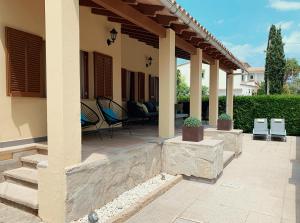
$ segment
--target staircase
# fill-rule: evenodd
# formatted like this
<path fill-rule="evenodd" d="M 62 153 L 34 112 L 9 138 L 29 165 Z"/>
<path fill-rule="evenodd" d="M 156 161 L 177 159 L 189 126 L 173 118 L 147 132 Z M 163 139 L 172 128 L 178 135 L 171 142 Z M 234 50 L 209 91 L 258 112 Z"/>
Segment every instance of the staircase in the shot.
<path fill-rule="evenodd" d="M 22 157 L 21 158 L 22 167 L 3 172 L 5 180 L 3 183 L 0 183 L 0 201 L 16 207 L 24 209 L 37 214 L 38 210 L 38 190 L 37 192 L 38 187 L 37 164 L 42 161 L 47 161 L 47 156 L 43 151 L 41 155 L 40 153 Z"/>

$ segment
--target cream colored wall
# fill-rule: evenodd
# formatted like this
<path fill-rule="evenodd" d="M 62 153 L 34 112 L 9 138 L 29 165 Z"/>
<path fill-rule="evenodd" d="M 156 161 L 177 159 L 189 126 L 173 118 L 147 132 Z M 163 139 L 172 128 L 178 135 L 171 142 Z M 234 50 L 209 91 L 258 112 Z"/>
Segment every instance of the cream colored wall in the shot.
<path fill-rule="evenodd" d="M 137 40 L 129 37 L 128 35 L 122 35 L 122 68 L 124 68 L 130 71 L 137 72 L 142 72 L 146 74 L 145 83 L 145 100 L 148 101 L 149 99 L 149 75 L 156 76 L 158 76 L 158 61 L 159 63 L 158 49 L 155 48 Z M 152 64 L 150 67 L 146 67 L 146 57 L 150 57 L 149 56 L 153 57 Z M 137 91 L 136 89 L 136 93 L 137 95 Z"/>
<path fill-rule="evenodd" d="M 121 98 L 121 45 L 122 41 L 121 39 L 121 35 L 118 35 L 116 41 L 112 45 L 108 46 L 106 41 L 110 36 L 110 32 L 112 28 L 116 29 L 118 33 L 121 33 L 120 24 L 116 23 L 112 23 L 107 21 L 106 17 L 94 14 L 91 13 L 91 9 L 87 7 L 80 7 L 80 45 L 82 50 L 89 52 L 89 98 L 92 99 L 94 98 L 94 79 L 93 56 L 93 52 L 96 51 L 113 57 L 113 96 L 114 100 L 120 103 L 122 99 Z"/>
<path fill-rule="evenodd" d="M 46 98 L 6 97 L 6 67 L 5 44 L 5 33 L 4 28 L 7 26 L 45 37 L 45 29 L 44 0 L 16 0 L 8 1 L 0 0 L 0 108 L 0 121 L 1 125 L 0 132 L 0 142 L 10 141 L 31 138 L 47 136 L 47 113 L 46 109 L 47 103 Z M 142 72 L 146 74 L 145 92 L 146 100 L 149 99 L 148 90 L 148 75 L 158 75 L 158 50 L 134 39 L 130 38 L 126 35 L 121 35 L 120 24 L 108 22 L 105 17 L 91 13 L 90 8 L 86 7 L 80 7 L 80 49 L 89 52 L 89 98 L 93 99 L 94 95 L 93 50 L 113 57 L 113 96 L 115 101 L 121 103 L 121 69 L 122 67 L 135 72 Z M 116 41 L 111 46 L 107 46 L 106 39 L 110 36 L 109 31 L 114 27 L 119 33 Z M 146 56 L 151 56 L 153 59 L 152 66 L 146 68 Z M 48 78 L 52 76 L 47 74 Z"/>
<path fill-rule="evenodd" d="M 44 0 L 8 0 L 1 0 L 0 3 L 0 142 L 44 136 L 46 135 L 46 99 L 38 98 L 28 98 L 14 97 L 14 98 L 6 96 L 6 67 L 5 44 L 5 33 L 4 28 L 7 26 L 31 33 L 44 37 Z M 32 4 L 27 4 L 30 1 Z"/>

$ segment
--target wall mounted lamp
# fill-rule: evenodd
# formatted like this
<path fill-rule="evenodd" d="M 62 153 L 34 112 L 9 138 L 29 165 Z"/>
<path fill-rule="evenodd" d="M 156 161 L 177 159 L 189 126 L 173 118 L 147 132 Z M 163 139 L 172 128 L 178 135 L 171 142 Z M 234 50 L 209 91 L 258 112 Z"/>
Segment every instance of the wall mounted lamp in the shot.
<path fill-rule="evenodd" d="M 146 67 L 150 67 L 152 64 L 152 63 L 153 60 L 151 56 L 147 57 L 146 58 Z"/>
<path fill-rule="evenodd" d="M 108 46 L 115 42 L 115 41 L 117 37 L 118 32 L 113 28 L 110 32 L 111 38 L 110 36 L 110 40 L 108 37 L 107 42 Z"/>

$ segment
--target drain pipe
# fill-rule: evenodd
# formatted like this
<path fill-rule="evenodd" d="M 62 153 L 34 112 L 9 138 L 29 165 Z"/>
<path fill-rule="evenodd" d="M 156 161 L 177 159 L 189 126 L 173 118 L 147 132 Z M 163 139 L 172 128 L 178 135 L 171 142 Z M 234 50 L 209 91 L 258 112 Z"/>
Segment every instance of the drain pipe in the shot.
<path fill-rule="evenodd" d="M 206 32 L 198 26 L 201 26 L 194 19 L 190 17 L 180 10 L 179 6 L 177 5 L 176 1 L 170 0 L 160 0 L 163 5 L 173 14 L 180 18 L 183 23 L 187 25 L 193 30 L 201 36 L 205 41 L 206 42 L 210 44 L 220 52 L 228 59 L 234 63 L 240 68 L 244 70 L 246 70 L 243 64 L 242 64 L 225 50 L 217 41 L 213 39 L 212 35 Z"/>

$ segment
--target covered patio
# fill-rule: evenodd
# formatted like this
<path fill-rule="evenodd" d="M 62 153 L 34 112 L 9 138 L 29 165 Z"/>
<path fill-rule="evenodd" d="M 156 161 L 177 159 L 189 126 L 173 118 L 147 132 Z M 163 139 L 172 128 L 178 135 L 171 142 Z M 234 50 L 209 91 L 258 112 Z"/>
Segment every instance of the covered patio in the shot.
<path fill-rule="evenodd" d="M 50 0 L 43 1 L 31 0 L 30 4 L 24 4 L 24 1 L 15 0 L 8 2 L 2 2 L 4 11 L 0 16 L 3 33 L 1 37 L 3 43 L 3 55 L 9 59 L 9 70 L 7 77 L 2 83 L 7 92 L 0 97 L 7 109 L 3 109 L 4 127 L 2 145 L 10 145 L 20 142 L 42 141 L 47 135 L 47 157 L 44 153 L 37 160 L 23 159 L 23 162 L 32 163 L 38 167 L 35 182 L 39 187 L 31 191 L 36 200 L 30 207 L 35 209 L 43 220 L 56 223 L 70 221 L 87 212 L 94 205 L 99 206 L 112 199 L 122 192 L 161 172 L 160 158 L 161 154 L 160 142 L 181 133 L 175 129 L 176 58 L 191 59 L 191 83 L 190 116 L 201 119 L 201 79 L 202 63 L 210 63 L 209 126 L 216 126 L 218 114 L 218 84 L 219 68 L 227 72 L 227 113 L 232 116 L 233 112 L 233 72 L 238 69 L 246 69 L 243 64 L 231 53 L 211 34 L 175 2 L 159 0 L 80 0 L 72 1 Z M 80 102 L 94 102 L 98 96 L 108 97 L 125 107 L 127 100 L 147 101 L 154 99 L 159 105 L 159 119 L 157 127 L 143 128 L 133 128 L 134 136 L 126 137 L 127 132 L 118 133 L 113 139 L 107 138 L 103 141 L 97 136 L 82 136 L 80 121 Z M 138 169 L 129 169 L 130 178 L 111 179 L 112 170 L 121 171 L 131 166 L 121 160 L 126 156 L 134 166 L 137 159 Z M 121 185 L 120 189 L 104 183 L 114 180 Z M 99 201 L 95 197 L 95 193 L 108 196 Z M 22 58 L 26 54 L 23 68 L 16 58 Z M 131 160 L 131 150 L 136 151 L 140 154 Z M 42 20 L 27 20 L 30 14 Z M 159 84 L 153 84 L 152 75 L 159 79 Z M 110 35 L 112 30 L 118 33 L 116 39 Z M 151 56 L 153 60 L 151 67 L 146 59 Z M 131 76 L 135 76 L 127 82 L 123 75 Z M 35 51 L 28 51 L 32 45 Z M 25 49 L 20 53 L 15 49 Z M 84 192 L 85 197 L 77 197 Z M 121 161 L 113 166 L 115 160 Z M 82 207 L 83 201 L 89 201 Z M 22 42 L 24 38 L 29 41 Z M 21 48 L 16 46 L 21 43 Z"/>

